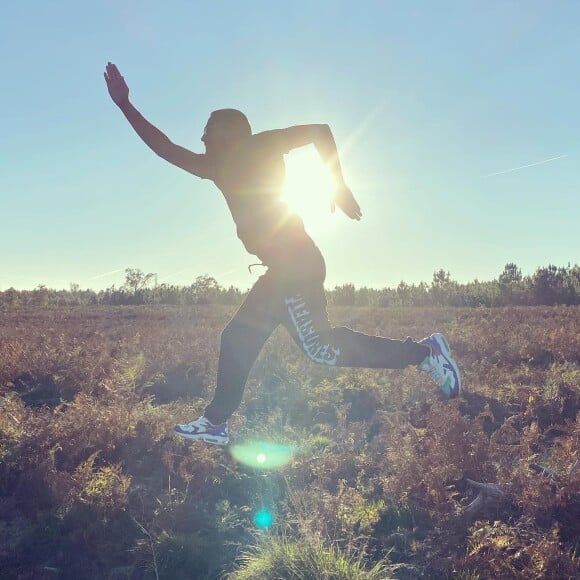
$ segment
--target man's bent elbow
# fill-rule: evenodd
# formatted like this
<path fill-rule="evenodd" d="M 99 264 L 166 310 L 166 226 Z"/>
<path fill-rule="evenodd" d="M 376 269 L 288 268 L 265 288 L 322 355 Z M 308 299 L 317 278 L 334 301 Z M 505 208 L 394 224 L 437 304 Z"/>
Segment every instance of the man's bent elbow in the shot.
<path fill-rule="evenodd" d="M 332 140 L 333 136 L 331 129 L 329 125 L 325 123 L 315 125 L 315 129 L 314 140 L 317 141 L 325 141 L 331 138 Z"/>

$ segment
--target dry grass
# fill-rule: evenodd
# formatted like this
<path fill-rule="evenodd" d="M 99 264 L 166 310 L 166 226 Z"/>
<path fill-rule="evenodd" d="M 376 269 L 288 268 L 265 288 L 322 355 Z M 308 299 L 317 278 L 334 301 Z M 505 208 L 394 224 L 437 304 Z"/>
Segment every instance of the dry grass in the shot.
<path fill-rule="evenodd" d="M 265 475 L 237 465 L 225 450 L 175 439 L 171 434 L 173 424 L 195 417 L 210 397 L 217 363 L 219 334 L 234 309 L 225 306 L 159 307 L 33 308 L 2 312 L 0 327 L 0 567 L 10 578 L 186 578 L 217 578 L 232 568 L 238 554 L 257 542 L 253 514 L 267 504 L 276 515 L 276 525 L 268 532 L 299 543 L 305 539 L 351 555 L 368 569 L 385 557 L 399 564 L 395 577 L 415 577 L 427 571 L 433 578 L 571 578 L 580 574 L 576 553 L 580 547 L 580 470 L 570 473 L 580 454 L 580 307 L 382 309 L 332 308 L 332 321 L 376 335 L 420 338 L 437 329 L 447 334 L 463 372 L 466 393 L 456 401 L 443 401 L 423 376 L 411 369 L 400 372 L 326 368 L 311 365 L 281 329 L 266 345 L 251 374 L 243 404 L 230 425 L 236 437 L 281 441 L 301 447 L 291 463 L 280 472 Z M 466 479 L 496 484 L 506 493 L 506 502 L 487 506 L 473 518 L 463 513 L 476 494 Z"/>

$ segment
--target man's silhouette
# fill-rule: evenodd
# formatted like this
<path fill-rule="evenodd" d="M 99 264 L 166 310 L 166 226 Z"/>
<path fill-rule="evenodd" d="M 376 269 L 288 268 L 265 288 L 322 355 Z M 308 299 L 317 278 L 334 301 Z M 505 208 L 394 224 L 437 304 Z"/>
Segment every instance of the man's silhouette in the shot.
<path fill-rule="evenodd" d="M 326 273 L 323 256 L 306 231 L 301 217 L 290 211 L 281 196 L 285 175 L 284 155 L 297 148 L 313 144 L 334 178 L 336 188 L 332 200 L 332 211 L 336 205 L 351 219 L 360 220 L 362 215 L 359 205 L 344 180 L 335 141 L 328 124 L 300 125 L 253 134 L 246 115 L 235 109 L 220 109 L 211 114 L 202 137 L 206 153 L 199 154 L 172 143 L 167 136 L 146 120 L 129 100 L 129 89 L 116 66 L 108 62 L 105 78 L 110 95 L 142 140 L 160 157 L 196 176 L 213 181 L 224 195 L 237 229 L 237 234 L 248 252 L 258 257 L 267 270 L 257 281 L 239 309 L 222 333 L 215 395 L 201 418 L 175 427 L 176 434 L 224 446 L 229 440 L 227 421 L 240 404 L 248 375 L 265 342 L 278 325 L 283 324 L 303 352 L 315 363 L 343 367 L 398 368 L 414 365 L 428 373 L 447 396 L 457 396 L 460 391 L 459 371 L 444 337 L 438 332 L 419 342 L 371 336 L 343 327 L 333 327 L 328 320 L 326 296 L 323 285 Z"/>

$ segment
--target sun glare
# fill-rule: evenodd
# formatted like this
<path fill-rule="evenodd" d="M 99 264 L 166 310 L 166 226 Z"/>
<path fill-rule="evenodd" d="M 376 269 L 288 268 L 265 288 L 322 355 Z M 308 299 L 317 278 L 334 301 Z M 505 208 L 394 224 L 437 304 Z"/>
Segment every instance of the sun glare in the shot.
<path fill-rule="evenodd" d="M 284 198 L 290 208 L 301 216 L 304 220 L 308 230 L 314 233 L 328 231 L 334 229 L 336 221 L 330 211 L 330 204 L 333 191 L 333 181 L 328 169 L 313 150 L 301 150 L 293 152 L 285 158 L 286 168 L 286 180 L 284 188 Z"/>

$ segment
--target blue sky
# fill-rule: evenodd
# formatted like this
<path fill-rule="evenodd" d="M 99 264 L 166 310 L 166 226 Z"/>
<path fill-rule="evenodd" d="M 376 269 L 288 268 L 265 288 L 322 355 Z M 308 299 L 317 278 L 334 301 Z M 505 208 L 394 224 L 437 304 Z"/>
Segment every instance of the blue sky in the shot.
<path fill-rule="evenodd" d="M 107 60 L 117 63 L 130 86 L 132 103 L 174 141 L 202 153 L 200 137 L 211 110 L 232 106 L 246 111 L 255 131 L 304 123 L 329 123 L 339 146 L 345 177 L 363 209 L 360 223 L 328 211 L 327 193 L 306 188 L 306 176 L 317 185 L 324 177 L 314 150 L 308 147 L 288 155 L 289 202 L 302 212 L 308 229 L 327 259 L 327 287 L 347 282 L 375 287 L 431 280 L 434 271 L 444 267 L 458 281 L 495 279 L 507 262 L 515 262 L 529 275 L 540 265 L 576 263 L 580 255 L 579 89 L 580 3 L 573 1 L 412 2 L 376 1 L 211 2 L 130 0 L 37 2 L 6 3 L 0 21 L 0 48 L 4 57 L 0 112 L 0 288 L 69 287 L 70 282 L 97 289 L 122 284 L 126 267 L 157 273 L 160 282 L 187 284 L 203 273 L 213 276 L 224 286 L 249 287 L 261 272 L 246 269 L 256 259 L 244 252 L 223 199 L 215 187 L 161 161 L 139 140 L 108 96 L 102 74 Z"/>

